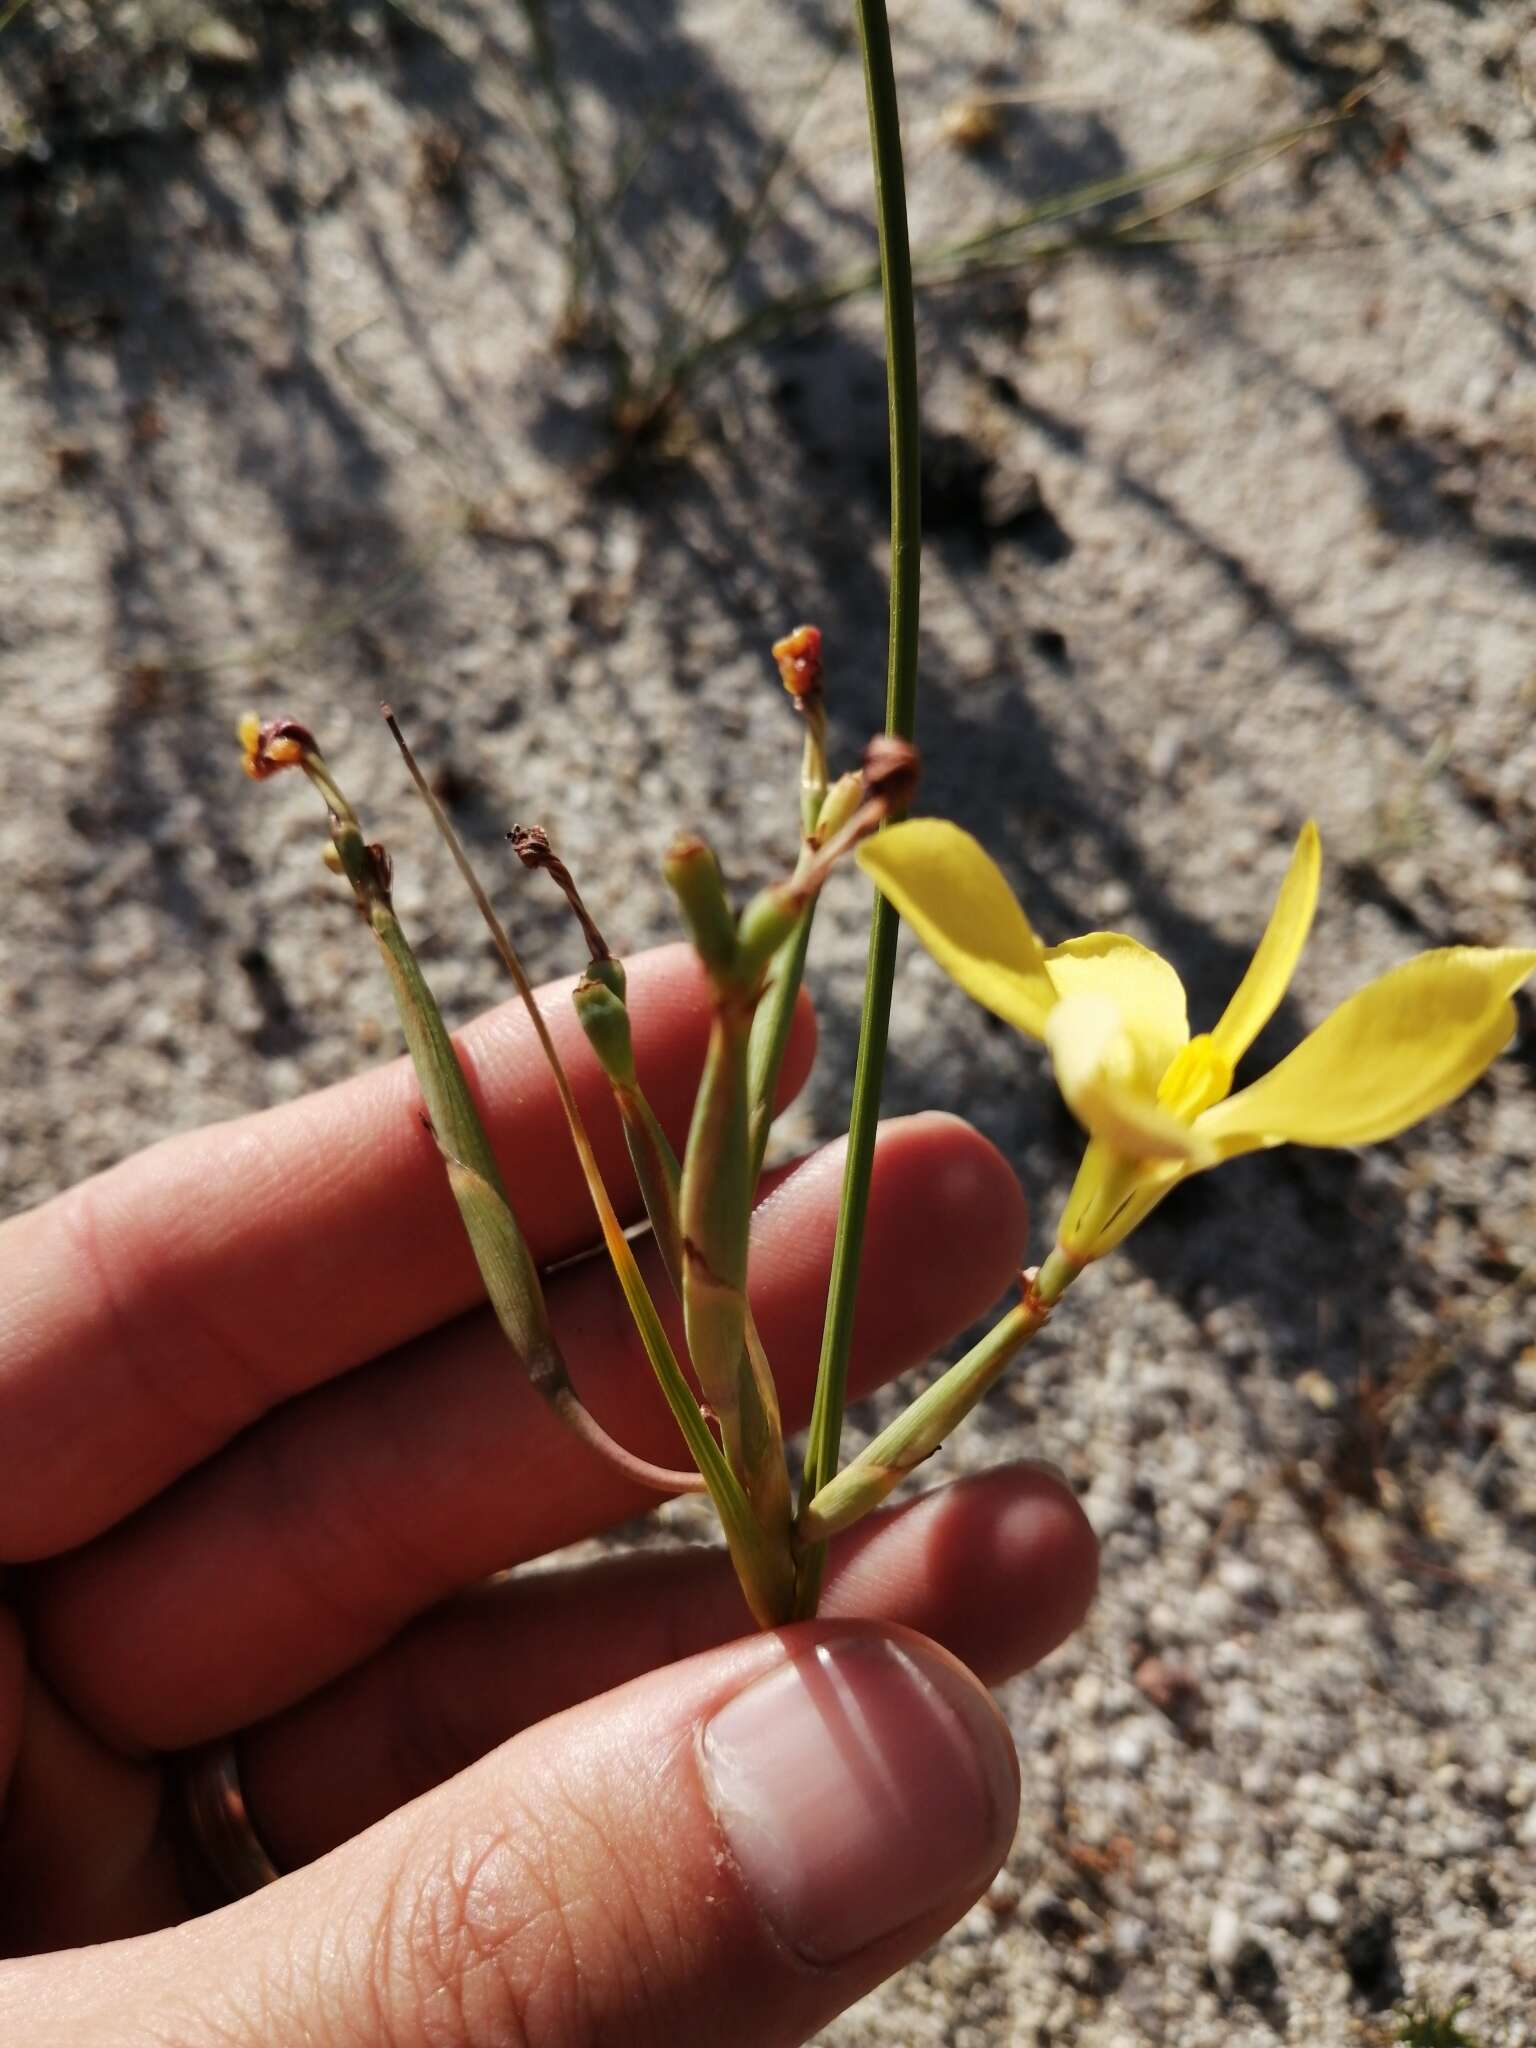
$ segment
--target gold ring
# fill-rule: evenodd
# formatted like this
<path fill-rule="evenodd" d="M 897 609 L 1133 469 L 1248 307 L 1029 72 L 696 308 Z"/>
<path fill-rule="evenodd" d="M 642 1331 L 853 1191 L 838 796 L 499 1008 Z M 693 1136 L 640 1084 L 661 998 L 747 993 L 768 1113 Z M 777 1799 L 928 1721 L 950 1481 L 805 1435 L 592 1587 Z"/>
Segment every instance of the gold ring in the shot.
<path fill-rule="evenodd" d="M 186 1754 L 174 1768 L 184 1874 L 190 1889 L 208 1907 L 227 1904 L 278 1880 L 282 1874 L 263 1843 L 250 1816 L 240 1779 L 237 1751 L 233 1740 L 224 1740 Z"/>

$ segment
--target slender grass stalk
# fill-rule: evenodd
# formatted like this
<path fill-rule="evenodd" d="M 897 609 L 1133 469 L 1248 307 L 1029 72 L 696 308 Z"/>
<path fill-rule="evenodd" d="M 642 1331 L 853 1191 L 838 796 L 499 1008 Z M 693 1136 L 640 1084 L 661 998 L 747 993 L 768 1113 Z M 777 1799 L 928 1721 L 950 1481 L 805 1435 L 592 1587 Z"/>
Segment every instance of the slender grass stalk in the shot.
<path fill-rule="evenodd" d="M 886 717 L 886 733 L 911 742 L 915 729 L 920 569 L 920 433 L 914 300 L 899 113 L 885 0 L 856 0 L 857 26 L 864 66 L 872 151 L 886 341 L 891 479 L 891 572 Z M 872 921 L 844 1176 L 802 1492 L 807 1506 L 837 1471 L 858 1277 L 876 1139 L 895 962 L 897 918 L 883 896 L 876 896 Z M 824 1564 L 825 1545 L 814 1542 L 802 1557 L 797 1588 L 799 1613 L 815 1614 Z"/>
<path fill-rule="evenodd" d="M 1252 171 L 1275 155 L 1351 117 L 1354 108 L 1347 106 L 1235 147 L 1205 149 L 1087 183 L 1046 198 L 966 236 L 912 253 L 914 287 L 919 290 L 951 285 L 1013 269 L 1026 261 L 1059 257 L 1080 246 L 1102 247 L 1135 241 L 1134 223 L 1114 223 L 1042 245 L 1022 242 L 1031 230 L 1076 217 L 1187 173 L 1231 167 L 1225 184 Z M 858 266 L 808 284 L 759 305 L 728 326 L 693 343 L 670 368 L 674 391 L 696 383 L 708 369 L 800 323 L 817 319 L 882 286 L 881 263 Z M 1168 204 L 1168 214 L 1191 208 L 1210 193 L 1205 188 Z"/>
<path fill-rule="evenodd" d="M 548 109 L 544 140 L 557 174 L 568 217 L 567 283 L 564 325 L 573 334 L 584 324 L 590 311 L 588 301 L 589 285 L 596 284 L 605 320 L 610 316 L 612 296 L 608 254 L 605 241 L 594 225 L 578 156 L 570 107 L 545 0 L 517 0 L 530 40 L 536 78 Z"/>
<path fill-rule="evenodd" d="M 746 203 L 732 212 L 721 235 L 721 253 L 716 265 L 668 315 L 643 389 L 647 400 L 661 405 L 682 386 L 676 369 L 695 345 L 692 339 L 704 330 L 722 294 L 732 285 L 768 213 L 776 185 L 791 156 L 800 133 L 847 51 L 846 40 L 838 39 L 819 77 L 800 96 L 793 116 L 773 142 Z"/>

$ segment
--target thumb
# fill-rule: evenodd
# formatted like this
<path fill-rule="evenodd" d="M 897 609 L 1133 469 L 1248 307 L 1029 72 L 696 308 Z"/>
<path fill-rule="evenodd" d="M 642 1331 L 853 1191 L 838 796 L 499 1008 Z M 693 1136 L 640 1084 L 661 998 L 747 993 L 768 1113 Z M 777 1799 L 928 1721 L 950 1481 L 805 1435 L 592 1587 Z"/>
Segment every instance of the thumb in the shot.
<path fill-rule="evenodd" d="M 117 1951 L 141 1982 L 111 1991 L 117 2017 L 170 2000 L 175 2038 L 222 2048 L 595 2048 L 598 2043 L 739 2044 L 739 2048 L 791 2048 L 938 1936 L 988 1884 L 1012 1841 L 1018 1798 L 1017 1766 L 1007 1728 L 980 1682 L 928 1639 L 892 1627 L 808 1624 L 728 1646 L 643 1678 L 525 1732 L 474 1767 L 306 1870 L 206 1920 Z"/>

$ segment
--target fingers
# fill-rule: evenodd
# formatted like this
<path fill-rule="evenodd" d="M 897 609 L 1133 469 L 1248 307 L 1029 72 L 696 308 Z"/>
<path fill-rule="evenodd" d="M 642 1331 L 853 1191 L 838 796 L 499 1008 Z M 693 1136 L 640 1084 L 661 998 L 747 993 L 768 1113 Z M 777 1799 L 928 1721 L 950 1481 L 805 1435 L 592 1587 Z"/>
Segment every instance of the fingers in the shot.
<path fill-rule="evenodd" d="M 0 1558 L 37 1558 L 83 1541 L 140 1504 L 272 1406 L 462 1311 L 484 1296 L 407 1061 L 402 1060 L 279 1109 L 170 1140 L 0 1228 L 0 1440 L 6 1444 L 7 1485 L 0 1497 Z M 522 1005 L 510 1002 L 469 1025 L 456 1040 L 537 1260 L 566 1258 L 594 1241 L 591 1211 L 547 1071 Z M 690 950 L 673 945 L 628 962 L 638 1068 L 662 1123 L 681 1140 L 708 1039 L 710 1000 Z M 573 1013 L 566 981 L 544 990 L 541 1003 L 574 1082 L 609 1184 L 630 1214 L 639 1213 L 620 1128 Z M 815 1045 L 809 1004 L 801 1003 L 785 1064 L 785 1099 L 805 1080 Z"/>
<path fill-rule="evenodd" d="M 122 1746 L 182 1747 L 280 1710 L 374 1650 L 412 1616 L 477 1578 L 590 1533 L 651 1504 L 577 1443 L 513 1369 L 487 1319 L 468 1319 L 290 1404 L 119 1530 L 37 1575 L 32 1615 L 34 1650 L 52 1682 L 91 1726 Z M 924 1115 L 885 1126 L 877 1151 L 851 1374 L 860 1388 L 917 1363 L 994 1301 L 1017 1268 L 1027 1218 L 1013 1173 L 990 1144 L 953 1118 Z M 801 1165 L 759 1207 L 753 1236 L 753 1300 L 792 1428 L 808 1409 L 841 1181 L 841 1145 Z M 584 1396 L 610 1433 L 645 1455 L 677 1464 L 684 1456 L 613 1282 L 596 1260 L 556 1276 L 550 1308 Z"/>
<path fill-rule="evenodd" d="M 0 1606 L 0 1811 L 3 1811 L 20 1741 L 26 1684 L 25 1654 L 20 1631 L 10 1613 Z"/>
<path fill-rule="evenodd" d="M 752 1639 L 645 1677 L 525 1733 L 447 1785 L 302 1873 L 192 1927 L 106 1951 L 75 1984 L 70 2043 L 112 2038 L 95 2016 L 130 2011 L 146 2037 L 172 2036 L 192 2048 L 418 2048 L 538 2042 L 540 2048 L 596 2048 L 599 2043 L 791 2048 L 928 1943 L 981 1893 L 1013 1839 L 1019 1783 L 1010 1736 L 978 1681 L 925 1638 L 864 1624 L 826 1623 Z"/>
<path fill-rule="evenodd" d="M 727 1562 L 718 1551 L 639 1555 L 493 1583 L 425 1616 L 362 1666 L 241 1739 L 244 1793 L 264 1841 L 281 1868 L 295 1869 L 463 1769 L 524 1728 L 674 1659 L 726 1642 L 741 1631 L 741 1601 Z M 902 1624 L 938 1641 L 991 1684 L 1035 1664 L 1079 1625 L 1097 1582 L 1097 1546 L 1071 1491 L 1037 1467 L 1015 1466 L 959 1482 L 861 1525 L 835 1544 L 825 1585 L 824 1617 L 857 1616 Z"/>
<path fill-rule="evenodd" d="M 157 1767 L 116 1757 L 89 1736 L 35 1676 L 26 1682 L 19 1654 L 15 1660 L 13 1755 L 0 1811 L 0 1956 L 44 1950 L 82 1940 L 107 1941 L 167 1924 L 184 1910 L 174 1868 L 159 1850 L 163 1788 Z M 0 2042 L 11 2040 L 0 2022 Z"/>

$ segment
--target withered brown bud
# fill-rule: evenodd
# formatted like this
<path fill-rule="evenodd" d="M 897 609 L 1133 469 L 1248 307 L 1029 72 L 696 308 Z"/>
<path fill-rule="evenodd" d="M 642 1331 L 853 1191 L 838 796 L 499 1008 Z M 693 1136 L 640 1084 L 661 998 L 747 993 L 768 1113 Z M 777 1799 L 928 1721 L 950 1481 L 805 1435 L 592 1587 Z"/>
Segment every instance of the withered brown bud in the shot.
<path fill-rule="evenodd" d="M 507 832 L 506 837 L 518 859 L 527 867 L 533 869 L 555 865 L 555 860 L 547 833 L 542 828 L 516 824 Z"/>
<path fill-rule="evenodd" d="M 262 723 L 254 712 L 241 719 L 238 729 L 245 772 L 253 779 L 262 780 L 284 768 L 299 765 L 309 756 L 318 755 L 317 743 L 308 728 L 292 718 L 279 718 Z"/>
<path fill-rule="evenodd" d="M 866 799 L 880 801 L 890 813 L 905 810 L 915 794 L 920 776 L 921 759 L 918 749 L 912 742 L 881 734 L 871 740 L 865 750 L 862 765 L 863 787 Z"/>
<path fill-rule="evenodd" d="M 785 688 L 794 700 L 798 710 L 820 699 L 822 692 L 822 634 L 816 626 L 805 623 L 774 643 L 771 650 Z"/>
<path fill-rule="evenodd" d="M 603 961 L 613 957 L 601 932 L 587 910 L 569 870 L 553 849 L 547 833 L 543 828 L 518 824 L 506 833 L 506 837 L 518 859 L 530 870 L 545 870 L 566 898 L 581 927 L 592 961 Z"/>

